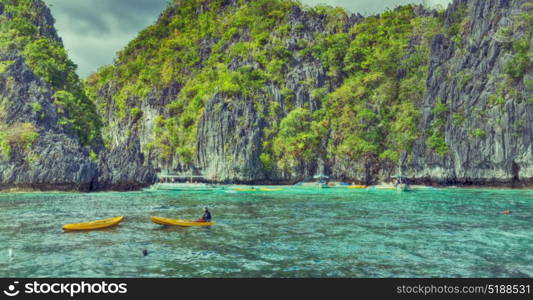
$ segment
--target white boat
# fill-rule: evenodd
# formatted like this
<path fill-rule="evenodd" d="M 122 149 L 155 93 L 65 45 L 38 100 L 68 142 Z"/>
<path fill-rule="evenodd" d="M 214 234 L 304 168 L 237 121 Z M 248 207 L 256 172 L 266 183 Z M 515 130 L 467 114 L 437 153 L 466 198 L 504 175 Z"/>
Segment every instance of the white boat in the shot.
<path fill-rule="evenodd" d="M 407 191 L 408 189 L 408 185 L 406 184 L 397 184 L 396 186 L 396 190 L 399 191 L 404 192 L 402 191 Z"/>
<path fill-rule="evenodd" d="M 393 185 L 387 184 L 381 184 L 383 185 L 379 185 L 371 186 L 370 189 L 383 190 L 394 190 L 397 188 Z"/>
<path fill-rule="evenodd" d="M 394 177 L 396 181 L 394 185 L 396 191 L 401 192 L 408 191 L 409 187 L 408 184 L 404 183 L 404 178 L 402 172 L 402 162 L 401 157 L 398 166 L 399 174 L 392 177 Z"/>
<path fill-rule="evenodd" d="M 319 188 L 330 188 L 330 186 L 328 184 L 324 183 L 318 183 Z"/>
<path fill-rule="evenodd" d="M 190 190 L 197 191 L 209 191 L 215 189 L 223 189 L 223 187 L 221 186 L 217 186 L 209 184 L 197 183 L 158 183 L 154 185 L 153 184 L 153 189 L 158 190 L 182 190 L 186 191 Z"/>
<path fill-rule="evenodd" d="M 436 190 L 435 188 L 431 186 L 419 185 L 410 185 L 409 188 L 409 190 Z"/>

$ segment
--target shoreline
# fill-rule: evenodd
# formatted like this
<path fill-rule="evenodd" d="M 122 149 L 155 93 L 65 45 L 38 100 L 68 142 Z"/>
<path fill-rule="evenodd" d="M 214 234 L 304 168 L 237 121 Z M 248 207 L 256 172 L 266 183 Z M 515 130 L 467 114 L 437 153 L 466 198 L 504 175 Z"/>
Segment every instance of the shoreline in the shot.
<path fill-rule="evenodd" d="M 85 190 L 67 189 L 44 189 L 12 187 L 12 188 L 0 189 L 0 195 L 5 194 L 38 194 L 42 193 L 51 194 L 62 194 L 60 193 L 77 194 L 106 193 L 113 192 L 121 192 L 125 193 L 132 192 L 138 192 L 145 191 L 155 186 L 160 183 L 155 183 L 155 184 L 136 189 L 123 190 L 117 189 L 109 189 L 89 191 Z M 522 185 L 518 186 L 504 185 L 442 185 L 435 184 L 431 185 L 417 185 L 419 184 L 410 186 L 424 186 L 430 188 L 443 189 L 486 190 L 508 190 L 525 191 L 529 190 L 533 191 L 533 185 Z M 253 187 L 290 187 L 301 188 L 302 186 L 275 184 L 211 184 L 217 186 Z M 191 187 L 195 185 L 190 183 L 165 183 L 167 184 L 184 185 L 183 189 L 187 189 L 185 185 Z M 346 188 L 349 186 L 343 186 L 338 185 L 334 186 L 330 186 L 329 188 Z M 367 187 L 373 187 L 387 185 L 385 184 L 381 184 L 377 185 L 370 185 Z M 313 186 L 304 186 L 303 188 L 314 188 Z M 154 191 L 165 191 L 161 190 L 154 189 Z M 196 185 L 201 186 L 202 182 Z M 411 190 L 411 192 L 416 191 L 418 190 Z"/>

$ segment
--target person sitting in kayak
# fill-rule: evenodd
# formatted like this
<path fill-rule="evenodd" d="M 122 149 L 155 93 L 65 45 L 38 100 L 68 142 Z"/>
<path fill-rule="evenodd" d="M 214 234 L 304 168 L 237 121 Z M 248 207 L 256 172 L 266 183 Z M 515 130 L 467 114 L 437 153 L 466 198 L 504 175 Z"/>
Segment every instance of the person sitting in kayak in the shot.
<path fill-rule="evenodd" d="M 204 216 L 203 214 L 202 218 L 198 219 L 197 222 L 210 222 L 212 218 L 211 215 L 210 211 L 209 211 L 208 207 L 205 207 L 204 210 Z"/>

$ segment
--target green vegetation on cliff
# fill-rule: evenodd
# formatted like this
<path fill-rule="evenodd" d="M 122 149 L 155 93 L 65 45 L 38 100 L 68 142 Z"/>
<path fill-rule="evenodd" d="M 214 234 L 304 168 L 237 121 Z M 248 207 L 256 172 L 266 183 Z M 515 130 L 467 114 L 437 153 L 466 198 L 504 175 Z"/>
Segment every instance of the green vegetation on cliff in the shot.
<path fill-rule="evenodd" d="M 342 9 L 327 6 L 305 7 L 296 1 L 264 0 L 251 1 L 191 0 L 171 2 L 156 24 L 145 29 L 120 53 L 114 65 L 103 68 L 87 80 L 89 94 L 93 97 L 101 115 L 112 116 L 106 125 L 110 132 L 120 132 L 119 127 L 126 125 L 128 135 L 143 135 L 141 149 L 159 165 L 189 169 L 194 168 L 201 151 L 196 147 L 207 147 L 205 128 L 225 137 L 212 141 L 220 157 L 219 166 L 237 160 L 227 151 L 243 140 L 247 124 L 256 124 L 260 127 L 259 142 L 253 141 L 253 156 L 262 163 L 264 173 L 290 177 L 290 173 L 313 169 L 318 161 L 339 169 L 360 174 L 386 166 L 391 170 L 401 161 L 411 160 L 415 143 L 443 158 L 450 154 L 448 126 L 462 127 L 480 141 L 487 136 L 486 130 L 470 125 L 470 111 L 459 110 L 449 95 L 425 97 L 431 80 L 450 80 L 462 91 L 472 89 L 477 70 L 464 67 L 455 60 L 472 50 L 472 4 L 458 2 L 451 11 L 432 11 L 420 6 L 408 5 L 365 18 L 350 15 Z M 501 88 L 488 98 L 491 105 L 504 106 L 506 99 L 514 98 L 518 93 L 513 90 L 518 84 L 531 85 L 525 76 L 532 66 L 527 34 L 522 38 L 505 46 L 509 58 Z M 531 32 L 530 11 L 518 17 L 521 28 Z M 442 59 L 453 61 L 434 67 L 432 55 L 443 55 Z M 227 128 L 228 124 L 240 128 L 234 132 L 221 132 L 215 126 Z M 450 49 L 452 58 L 446 57 L 439 48 Z M 222 121 L 212 116 L 217 113 L 230 117 Z M 421 129 L 421 121 L 428 122 Z"/>
<path fill-rule="evenodd" d="M 34 73 L 48 83 L 55 93 L 54 102 L 57 107 L 61 117 L 61 123 L 70 127 L 79 137 L 83 145 L 95 145 L 100 136 L 100 120 L 93 104 L 85 94 L 83 86 L 75 72 L 76 66 L 69 58 L 61 42 L 57 37 L 54 30 L 45 18 L 48 16 L 42 13 L 46 9 L 42 1 L 34 0 L 0 0 L 0 4 L 3 8 L 3 12 L 0 16 L 0 51 L 7 53 L 13 53 L 22 54 L 26 63 Z M 5 63 L 0 61 L 0 71 L 5 69 Z"/>
<path fill-rule="evenodd" d="M 117 64 L 103 69 L 87 80 L 93 91 L 97 91 L 110 82 L 119 89 L 113 96 L 113 103 L 96 100 L 100 110 L 104 112 L 112 105 L 116 106 L 117 115 L 121 119 L 132 115 L 131 106 L 136 106 L 153 91 L 160 92 L 166 87 L 172 84 L 182 86 L 181 91 L 173 101 L 167 105 L 168 115 L 157 119 L 155 128 L 156 138 L 148 147 L 157 153 L 158 157 L 166 161 L 177 154 L 183 163 L 190 163 L 194 155 L 197 126 L 207 101 L 216 93 L 222 93 L 228 97 L 239 96 L 252 98 L 263 91 L 267 82 L 274 82 L 280 86 L 284 85 L 283 74 L 288 67 L 289 58 L 291 54 L 284 46 L 284 37 L 287 33 L 286 17 L 291 7 L 299 4 L 292 1 L 282 1 L 268 0 L 244 2 L 236 7 L 223 7 L 224 0 L 208 1 L 178 1 L 167 9 L 156 24 L 147 28 L 120 53 Z M 260 65 L 258 69 L 247 65 L 231 69 L 230 63 L 237 60 L 242 61 L 250 60 Z M 208 56 L 201 58 L 202 52 L 208 52 Z M 204 7 L 199 14 L 200 7 Z"/>
<path fill-rule="evenodd" d="M 207 103 L 215 94 L 221 94 L 230 101 L 253 101 L 265 122 L 261 159 L 266 169 L 278 168 L 282 170 L 297 167 L 319 154 L 326 154 L 331 159 L 337 158 L 365 162 L 384 160 L 397 162 L 401 154 L 409 151 L 413 143 L 420 135 L 417 128 L 420 104 L 425 91 L 429 54 L 429 42 L 442 25 L 440 18 L 415 14 L 415 6 L 405 6 L 353 25 L 344 10 L 325 6 L 304 9 L 298 2 L 273 0 L 243 1 L 234 6 L 223 6 L 224 1 L 176 1 L 175 5 L 169 5 L 156 24 L 147 28 L 120 53 L 116 64 L 102 69 L 88 79 L 89 91 L 94 97 L 101 113 L 115 110 L 118 119 L 133 118 L 143 100 L 148 97 L 159 97 L 164 89 L 170 86 L 180 86 L 181 90 L 173 101 L 166 106 L 166 112 L 155 120 L 154 139 L 145 149 L 164 162 L 176 158 L 184 165 L 192 163 L 195 157 L 197 128 Z M 299 107 L 292 101 L 296 92 L 286 87 L 286 77 L 294 60 L 317 59 L 325 67 L 328 84 L 318 88 L 315 82 L 306 83 L 312 91 L 310 96 L 319 102 L 319 108 Z M 304 24 L 290 22 L 290 13 L 295 6 L 304 10 L 310 20 L 314 17 L 327 19 L 322 32 L 312 32 L 313 38 L 302 38 L 300 33 L 309 30 Z M 112 101 L 96 94 L 106 86 L 113 86 Z M 269 85 L 281 91 L 283 103 L 276 102 L 268 90 Z M 296 49 L 287 49 L 287 40 L 296 37 Z"/>
<path fill-rule="evenodd" d="M 425 84 L 428 74 L 428 64 L 430 55 L 429 42 L 438 31 L 440 24 L 435 18 L 418 16 L 414 13 L 412 6 L 405 6 L 393 11 L 388 11 L 377 17 L 369 17 L 349 30 L 353 38 L 347 48 L 339 53 L 346 53 L 343 59 L 344 71 L 349 75 L 341 86 L 326 97 L 323 105 L 333 133 L 329 148 L 332 154 L 355 161 L 371 162 L 378 160 L 389 160 L 396 163 L 403 152 L 409 152 L 414 142 L 420 135 L 417 129 L 420 103 L 425 92 Z"/>
<path fill-rule="evenodd" d="M 28 152 L 33 146 L 34 143 L 39 136 L 39 134 L 36 130 L 35 126 L 31 123 L 17 123 L 10 126 L 6 126 L 0 125 L 0 157 L 4 159 L 10 159 L 13 149 L 17 150 L 17 153 L 22 156 L 23 160 L 27 158 L 26 156 Z"/>
<path fill-rule="evenodd" d="M 521 80 L 527 72 L 533 67 L 533 55 L 530 49 L 531 36 L 533 33 L 533 3 L 525 2 L 521 7 L 523 11 L 519 14 L 513 16 L 514 28 L 515 32 L 519 30 L 524 32 L 523 36 L 515 41 L 511 45 L 513 54 L 511 58 L 504 67 L 505 71 L 513 80 Z M 511 32 L 507 34 L 514 34 Z"/>

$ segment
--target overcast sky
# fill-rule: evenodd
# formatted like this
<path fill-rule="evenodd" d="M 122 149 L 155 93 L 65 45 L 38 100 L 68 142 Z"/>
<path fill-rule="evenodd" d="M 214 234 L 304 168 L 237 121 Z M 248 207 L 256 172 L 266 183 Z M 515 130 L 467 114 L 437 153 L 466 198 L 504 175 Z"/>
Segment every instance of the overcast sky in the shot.
<path fill-rule="evenodd" d="M 129 41 L 133 39 L 140 30 L 154 23 L 167 4 L 167 0 L 43 0 L 49 5 L 56 20 L 56 27 L 72 60 L 78 65 L 78 73 L 81 77 L 85 77 L 102 66 L 111 63 L 115 57 L 115 53 L 125 47 Z M 306 0 L 301 0 L 302 4 L 315 5 L 320 3 L 343 7 L 353 12 L 358 12 L 364 15 L 374 13 L 403 4 L 426 2 L 431 5 L 446 5 L 452 0 Z"/>

